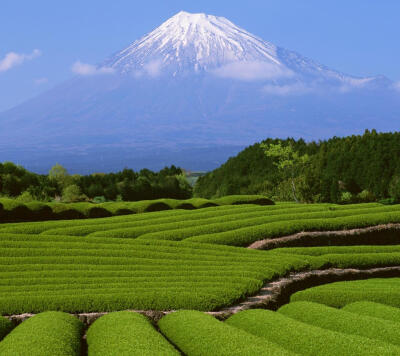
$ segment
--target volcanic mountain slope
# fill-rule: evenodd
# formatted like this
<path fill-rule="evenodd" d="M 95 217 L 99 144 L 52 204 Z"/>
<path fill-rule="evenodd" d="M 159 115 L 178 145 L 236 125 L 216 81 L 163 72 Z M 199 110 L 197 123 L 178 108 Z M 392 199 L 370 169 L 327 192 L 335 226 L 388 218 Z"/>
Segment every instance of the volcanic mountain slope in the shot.
<path fill-rule="evenodd" d="M 392 82 L 384 77 L 359 78 L 338 72 L 259 38 L 238 27 L 226 19 L 209 15 L 180 12 L 153 31 L 103 62 L 91 75 L 78 76 L 35 98 L 0 115 L 0 158 L 13 160 L 39 170 L 56 160 L 68 164 L 72 170 L 82 170 L 83 165 L 92 171 L 124 168 L 122 166 L 158 168 L 166 164 L 179 164 L 191 169 L 208 169 L 213 168 L 242 147 L 269 136 L 293 136 L 314 139 L 360 132 L 367 128 L 382 130 L 395 130 L 400 113 L 400 94 L 395 90 Z"/>

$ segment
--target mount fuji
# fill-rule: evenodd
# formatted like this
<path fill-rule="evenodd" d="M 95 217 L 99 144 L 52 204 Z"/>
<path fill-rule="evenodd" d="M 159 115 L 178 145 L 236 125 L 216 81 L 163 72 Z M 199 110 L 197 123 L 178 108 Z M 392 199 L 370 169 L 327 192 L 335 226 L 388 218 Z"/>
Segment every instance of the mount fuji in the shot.
<path fill-rule="evenodd" d="M 237 26 L 223 17 L 179 12 L 153 31 L 89 70 L 82 63 L 76 63 L 75 70 L 80 73 L 70 80 L 12 109 L 0 114 L 0 161 L 11 160 L 37 171 L 45 171 L 56 162 L 62 163 L 73 172 L 109 171 L 125 167 L 157 169 L 169 164 L 176 164 L 188 169 L 203 170 L 214 168 L 245 146 L 268 137 L 302 137 L 308 140 L 361 133 L 368 128 L 382 131 L 397 130 L 400 117 L 400 93 L 393 82 L 383 76 L 361 78 L 336 71 L 298 54 L 265 41 Z"/>

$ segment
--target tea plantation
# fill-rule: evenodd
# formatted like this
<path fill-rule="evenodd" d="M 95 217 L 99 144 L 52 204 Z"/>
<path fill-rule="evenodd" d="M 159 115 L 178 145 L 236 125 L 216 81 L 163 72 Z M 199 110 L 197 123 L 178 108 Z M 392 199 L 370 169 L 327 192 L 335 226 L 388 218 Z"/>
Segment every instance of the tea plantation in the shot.
<path fill-rule="evenodd" d="M 312 285 L 301 285 L 273 310 L 261 309 L 246 310 L 229 308 L 254 300 L 268 284 L 312 271 L 354 271 L 381 270 L 400 267 L 400 205 L 387 206 L 376 203 L 345 205 L 280 203 L 273 205 L 257 205 L 254 198 L 229 197 L 199 209 L 184 209 L 174 202 L 176 209 L 106 217 L 7 223 L 0 223 L 0 313 L 4 316 L 0 321 L 0 355 L 289 355 L 400 355 L 400 278 L 374 278 L 335 282 L 329 278 Z M 279 241 L 275 248 L 263 251 L 247 247 L 251 244 L 270 240 Z M 92 324 L 84 325 L 75 314 L 96 313 Z M 18 324 L 15 320 L 24 320 L 23 313 L 37 314 Z M 141 314 L 146 312 L 154 316 L 152 320 Z M 219 315 L 219 320 L 209 313 Z M 301 238 L 300 246 L 295 242 Z"/>

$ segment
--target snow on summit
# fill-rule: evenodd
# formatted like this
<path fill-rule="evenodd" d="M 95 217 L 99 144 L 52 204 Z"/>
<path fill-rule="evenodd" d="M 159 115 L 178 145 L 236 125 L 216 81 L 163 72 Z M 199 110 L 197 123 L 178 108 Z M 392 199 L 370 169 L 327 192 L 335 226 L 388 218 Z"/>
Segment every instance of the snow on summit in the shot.
<path fill-rule="evenodd" d="M 137 76 L 146 75 L 152 77 L 156 77 L 162 74 L 201 73 L 208 72 L 223 78 L 231 78 L 248 81 L 258 80 L 271 81 L 285 81 L 324 80 L 359 86 L 366 82 L 364 78 L 357 78 L 332 70 L 296 53 L 277 46 L 258 37 L 237 26 L 225 18 L 201 13 L 194 14 L 182 11 L 166 21 L 157 28 L 104 62 L 103 67 L 109 67 L 119 73 L 131 73 Z"/>
<path fill-rule="evenodd" d="M 266 42 L 235 25 L 224 17 L 218 17 L 201 13 L 193 14 L 182 11 L 169 19 L 156 29 L 142 38 L 136 41 L 107 61 L 106 65 L 116 68 L 123 72 L 128 72 L 145 66 L 156 61 L 161 67 L 170 67 L 175 70 L 193 69 L 197 71 L 202 70 L 212 70 L 229 63 L 238 62 L 267 62 L 277 66 L 282 66 L 277 56 L 277 47 L 270 43 Z"/>

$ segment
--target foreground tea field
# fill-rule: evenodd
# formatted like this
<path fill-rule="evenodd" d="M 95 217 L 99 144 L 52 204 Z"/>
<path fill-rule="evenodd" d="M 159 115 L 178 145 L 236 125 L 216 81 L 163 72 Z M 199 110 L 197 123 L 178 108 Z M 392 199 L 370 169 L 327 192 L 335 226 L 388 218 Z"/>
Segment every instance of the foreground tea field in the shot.
<path fill-rule="evenodd" d="M 41 313 L 25 321 L 10 332 L 12 326 L 6 319 L 0 319 L 0 337 L 7 335 L 0 345 L 0 355 L 24 355 L 23 350 L 30 350 L 29 355 L 128 355 L 236 355 L 400 355 L 400 347 L 396 335 L 400 316 L 399 308 L 400 282 L 396 278 L 334 283 L 300 291 L 291 296 L 292 302 L 277 311 L 259 310 L 240 311 L 223 322 L 203 313 L 217 311 L 236 304 L 257 293 L 268 282 L 293 273 L 336 268 L 362 270 L 400 266 L 400 237 L 394 226 L 389 235 L 361 231 L 341 237 L 340 244 L 349 246 L 331 246 L 336 234 L 321 235 L 318 240 L 320 246 L 275 248 L 267 251 L 244 248 L 252 243 L 262 240 L 271 240 L 304 231 L 327 231 L 369 227 L 381 224 L 400 223 L 400 206 L 388 206 L 372 203 L 341 206 L 327 204 L 229 205 L 192 210 L 181 209 L 93 219 L 0 224 L 0 314 Z M 98 319 L 86 332 L 87 352 L 82 337 L 86 329 L 76 317 L 62 313 L 114 312 Z M 158 332 L 143 315 L 118 310 L 155 310 L 169 313 L 158 322 Z M 367 317 L 384 320 L 376 323 L 381 331 L 367 328 Z M 307 315 L 325 315 L 327 320 L 302 316 L 301 310 Z M 378 308 L 364 305 L 365 301 L 381 303 Z M 358 322 L 365 326 L 358 330 L 349 326 Z"/>

